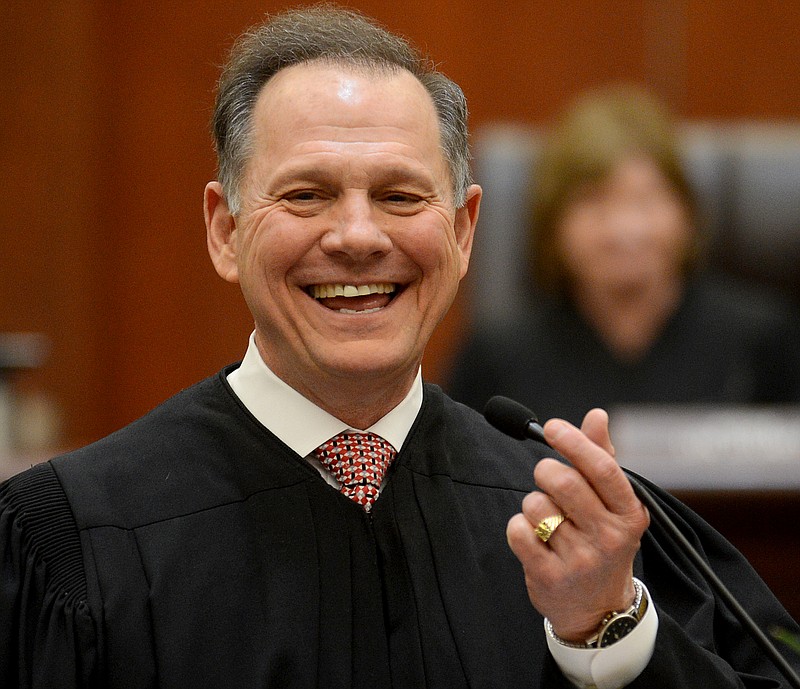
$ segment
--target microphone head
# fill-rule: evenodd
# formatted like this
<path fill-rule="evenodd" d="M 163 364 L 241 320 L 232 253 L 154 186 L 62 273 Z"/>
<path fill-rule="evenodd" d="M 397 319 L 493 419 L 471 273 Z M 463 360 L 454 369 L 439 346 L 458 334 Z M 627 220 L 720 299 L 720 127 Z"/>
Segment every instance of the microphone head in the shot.
<path fill-rule="evenodd" d="M 494 396 L 487 401 L 484 410 L 484 416 L 491 425 L 510 436 L 521 440 L 531 437 L 530 424 L 538 424 L 538 420 L 535 414 L 523 405 L 509 398 L 501 396 Z"/>

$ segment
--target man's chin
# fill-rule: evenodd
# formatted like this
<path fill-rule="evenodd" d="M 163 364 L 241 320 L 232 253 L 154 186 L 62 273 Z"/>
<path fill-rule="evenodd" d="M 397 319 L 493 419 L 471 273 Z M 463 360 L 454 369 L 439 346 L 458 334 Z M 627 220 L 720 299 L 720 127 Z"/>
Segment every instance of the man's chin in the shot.
<path fill-rule="evenodd" d="M 391 380 L 403 376 L 408 373 L 415 373 L 419 365 L 418 360 L 412 356 L 389 351 L 388 346 L 360 346 L 343 347 L 335 356 L 328 355 L 319 361 L 320 367 L 331 376 L 340 378 L 344 384 L 351 384 L 360 381 L 373 383 L 384 378 Z"/>

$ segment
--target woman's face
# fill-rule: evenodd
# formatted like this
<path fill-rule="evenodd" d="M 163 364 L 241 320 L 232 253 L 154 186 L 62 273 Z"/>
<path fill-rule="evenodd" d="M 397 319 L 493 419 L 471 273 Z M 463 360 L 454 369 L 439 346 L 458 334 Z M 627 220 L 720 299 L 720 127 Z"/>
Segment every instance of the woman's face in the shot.
<path fill-rule="evenodd" d="M 582 186 L 568 202 L 557 229 L 557 246 L 573 286 L 579 290 L 608 290 L 627 293 L 681 278 L 682 263 L 691 243 L 693 231 L 688 210 L 678 193 L 653 160 L 637 156 L 625 159 L 617 165 L 605 179 Z"/>

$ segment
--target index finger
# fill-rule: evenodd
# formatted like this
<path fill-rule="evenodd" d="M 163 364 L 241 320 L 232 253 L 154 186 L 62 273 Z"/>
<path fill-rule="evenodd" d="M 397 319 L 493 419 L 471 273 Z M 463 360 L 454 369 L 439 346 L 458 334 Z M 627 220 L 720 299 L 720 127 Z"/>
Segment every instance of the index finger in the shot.
<path fill-rule="evenodd" d="M 594 442 L 583 432 L 571 424 L 560 419 L 551 419 L 544 426 L 545 437 L 552 447 L 561 453 L 586 480 L 609 511 L 621 515 L 640 509 L 640 505 L 627 478 L 612 455 Z"/>

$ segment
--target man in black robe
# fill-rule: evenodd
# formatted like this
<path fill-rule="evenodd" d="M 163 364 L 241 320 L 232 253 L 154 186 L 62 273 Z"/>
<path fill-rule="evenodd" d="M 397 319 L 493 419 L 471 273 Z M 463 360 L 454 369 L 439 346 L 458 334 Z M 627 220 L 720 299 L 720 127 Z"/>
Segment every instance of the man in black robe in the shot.
<path fill-rule="evenodd" d="M 145 417 L 109 437 L 12 478 L 0 490 L 0 679 L 3 687 L 163 687 L 695 687 L 781 686 L 778 674 L 706 585 L 653 524 L 614 460 L 604 411 L 592 410 L 580 429 L 556 420 L 545 425 L 545 439 L 572 464 L 542 458 L 555 453 L 537 441 L 516 442 L 488 426 L 482 417 L 421 381 L 420 364 L 426 342 L 452 301 L 468 263 L 481 192 L 469 179 L 465 102 L 460 90 L 401 40 L 352 12 L 321 8 L 288 12 L 240 39 L 222 76 L 214 124 L 221 173 L 204 192 L 210 256 L 222 278 L 239 284 L 256 323 L 244 360 L 165 402 Z M 795 626 L 741 556 L 689 510 L 662 494 L 663 504 L 762 625 Z"/>

